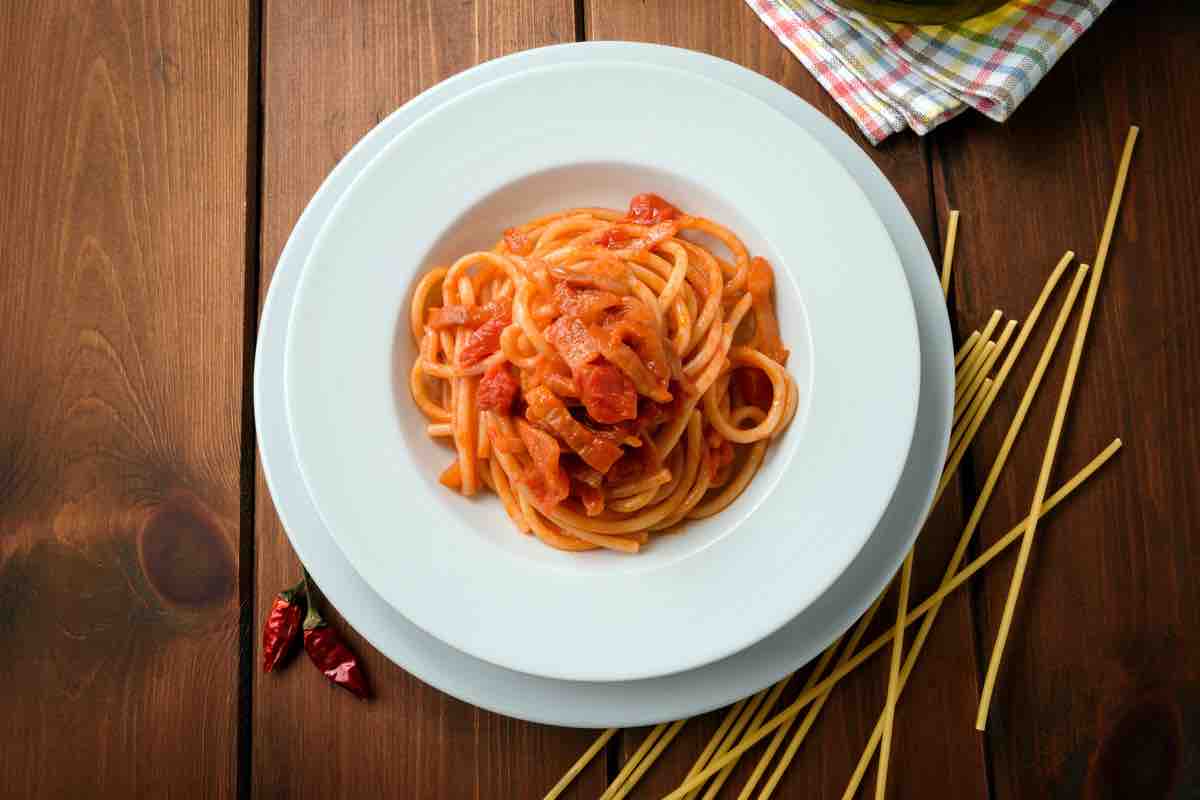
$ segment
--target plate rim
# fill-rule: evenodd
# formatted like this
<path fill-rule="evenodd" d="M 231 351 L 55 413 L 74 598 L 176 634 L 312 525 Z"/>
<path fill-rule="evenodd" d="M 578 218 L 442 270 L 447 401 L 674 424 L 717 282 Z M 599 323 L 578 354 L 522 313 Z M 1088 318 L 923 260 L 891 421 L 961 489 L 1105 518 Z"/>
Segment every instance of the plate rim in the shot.
<path fill-rule="evenodd" d="M 326 597 L 373 646 L 403 669 L 433 687 L 485 709 L 530 721 L 578 727 L 643 724 L 691 715 L 719 707 L 758 690 L 806 663 L 852 624 L 894 574 L 927 514 L 948 440 L 953 380 L 951 330 L 928 249 L 910 212 L 884 174 L 849 136 L 819 110 L 769 78 L 710 54 L 661 45 L 615 42 L 586 42 L 536 48 L 480 64 L 422 92 L 388 116 L 352 148 L 311 197 L 283 248 L 263 306 L 254 373 L 256 428 L 265 478 L 285 533 L 296 552 L 324 586 Z M 282 335 L 278 318 L 281 293 L 297 267 L 291 264 L 303 250 L 314 216 L 320 215 L 347 169 L 409 117 L 489 75 L 556 60 L 600 58 L 631 49 L 644 58 L 702 70 L 719 81 L 756 96 L 810 129 L 854 176 L 881 215 L 902 260 L 918 312 L 918 325 L 936 347 L 921 350 L 933 369 L 923 370 L 918 434 L 900 486 L 910 494 L 893 500 L 880 525 L 889 524 L 885 537 L 878 526 L 851 568 L 826 594 L 846 595 L 819 620 L 813 607 L 763 641 L 728 659 L 661 679 L 607 684 L 569 683 L 515 673 L 472 658 L 424 634 L 384 602 L 358 577 L 319 523 L 311 518 L 300 524 L 301 509 L 279 502 L 282 489 L 291 493 L 298 487 L 286 464 L 271 454 L 276 444 L 286 452 L 290 445 L 286 430 L 261 413 L 268 403 L 273 370 L 266 357 Z M 929 463 L 915 464 L 912 452 Z M 327 560 L 314 559 L 323 550 Z"/>
<path fill-rule="evenodd" d="M 849 567 L 882 518 L 902 474 L 915 428 L 920 388 L 920 342 L 911 292 L 900 256 L 876 209 L 838 159 L 800 125 L 760 99 L 707 76 L 638 59 L 537 66 L 485 82 L 431 110 L 387 142 L 355 176 L 320 226 L 300 276 L 290 316 L 285 364 L 285 392 L 293 444 L 310 496 L 330 533 L 363 579 L 410 621 L 452 646 L 502 667 L 556 679 L 603 681 L 645 679 L 692 669 L 730 655 L 768 636 L 810 605 Z M 460 115 L 528 94 L 530 84 L 545 91 L 568 83 L 575 73 L 603 81 L 631 70 L 698 92 L 717 85 L 729 93 L 724 102 L 744 102 L 758 126 L 777 125 L 802 144 L 771 156 L 800 170 L 826 170 L 827 186 L 835 176 L 859 241 L 870 243 L 869 256 L 845 257 L 846 274 L 865 288 L 857 297 L 893 322 L 884 341 L 862 333 L 842 315 L 801 294 L 808 326 L 823 318 L 821 334 L 840 333 L 838 347 L 863 350 L 894 349 L 886 364 L 902 366 L 869 373 L 826 369 L 805 415 L 824 407 L 827 420 L 809 420 L 790 447 L 791 453 L 824 437 L 821 453 L 845 452 L 832 444 L 835 429 L 847 430 L 825 390 L 829 380 L 861 387 L 852 394 L 880 407 L 869 413 L 859 411 L 851 428 L 863 447 L 871 447 L 869 503 L 861 497 L 861 459 L 817 462 L 807 454 L 780 469 L 775 479 L 794 486 L 808 472 L 800 487 L 813 500 L 834 489 L 843 500 L 834 506 L 789 502 L 779 486 L 742 511 L 748 528 L 718 539 L 684 559 L 664 564 L 653 580 L 626 569 L 561 580 L 553 569 L 518 559 L 496 558 L 478 539 L 394 539 L 387 545 L 399 558 L 385 571 L 372 553 L 383 539 L 359 532 L 374 527 L 366 518 L 352 524 L 365 496 L 337 490 L 347 463 L 359 470 L 363 453 L 382 453 L 368 446 L 328 459 L 327 444 L 352 441 L 344 424 L 335 438 L 326 424 L 297 426 L 297 419 L 328 419 L 318 392 L 296 392 L 297 386 L 318 384 L 319 365 L 348 364 L 342 357 L 313 361 L 311 348 L 331 342 L 308 319 L 327 310 L 338 290 L 339 236 L 362 223 L 355 214 L 381 185 L 380 178 L 413 161 L 413 146 Z M 775 586 L 757 594 L 752 622 L 699 586 Z M 430 578 L 432 564 L 445 564 L 446 576 L 474 592 L 475 602 L 430 605 L 426 598 L 445 584 Z M 770 538 L 763 532 L 800 513 L 817 523 L 804 538 Z M 845 293 L 835 271 L 805 269 L 787 273 L 794 281 Z M 654 604 L 668 575 L 681 576 L 685 599 Z M 585 630 L 572 625 L 565 610 L 584 603 L 592 620 Z M 656 608 L 656 619 L 632 629 L 624 620 L 644 608 Z M 841 239 L 823 238 L 828 256 L 838 263 Z M 891 375 L 889 390 L 876 394 L 862 389 Z M 556 646 L 548 649 L 537 630 L 557 629 Z M 828 340 L 813 357 L 829 366 Z M 776 224 L 767 239 L 788 235 L 788 226 Z M 430 513 L 429 524 L 458 523 Z M 375 469 L 387 470 L 396 460 L 383 457 Z M 781 569 L 759 573 L 765 563 L 780 563 Z M 532 587 L 527 593 L 506 591 L 514 585 Z M 889 425 L 872 424 L 885 410 Z M 579 593 L 576 579 L 594 582 Z M 821 559 L 811 557 L 813 546 L 821 547 Z M 413 460 L 404 449 L 399 465 Z M 873 281 L 888 289 L 870 292 Z M 773 546 L 780 555 L 763 559 Z M 827 477 L 832 469 L 845 480 Z"/>

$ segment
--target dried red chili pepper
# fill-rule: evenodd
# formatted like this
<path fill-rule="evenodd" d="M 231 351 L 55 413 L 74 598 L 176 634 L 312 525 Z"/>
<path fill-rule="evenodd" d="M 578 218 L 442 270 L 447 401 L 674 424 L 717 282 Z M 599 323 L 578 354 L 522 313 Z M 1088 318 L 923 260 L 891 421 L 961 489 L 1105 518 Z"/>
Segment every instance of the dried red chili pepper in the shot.
<path fill-rule="evenodd" d="M 303 626 L 304 648 L 311 660 L 326 676 L 333 683 L 346 689 L 362 699 L 369 698 L 369 690 L 363 673 L 355 656 L 318 612 L 313 601 L 313 589 L 310 583 L 305 583 L 308 600 L 308 609 Z"/>
<path fill-rule="evenodd" d="M 263 636 L 263 672 L 270 672 L 286 659 L 300 637 L 305 598 L 304 591 L 304 581 L 302 580 L 294 586 L 280 592 L 276 597 L 264 625 Z"/>

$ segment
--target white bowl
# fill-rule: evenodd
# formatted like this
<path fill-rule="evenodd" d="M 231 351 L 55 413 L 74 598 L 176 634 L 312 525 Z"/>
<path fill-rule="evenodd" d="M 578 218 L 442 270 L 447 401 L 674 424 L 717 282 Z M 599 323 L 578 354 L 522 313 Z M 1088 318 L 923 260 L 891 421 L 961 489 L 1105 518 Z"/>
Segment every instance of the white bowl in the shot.
<path fill-rule="evenodd" d="M 895 487 L 913 433 L 920 373 L 915 318 L 898 257 L 871 206 L 842 167 L 800 127 L 749 95 L 681 71 L 642 64 L 605 63 L 551 67 L 493 81 L 438 108 L 396 137 L 356 179 L 325 223 L 305 266 L 289 325 L 285 375 L 289 422 L 304 480 L 323 520 L 355 568 L 378 593 L 419 627 L 461 650 L 510 669 L 566 680 L 627 680 L 663 675 L 709 663 L 758 641 L 804 609 L 844 570 L 870 535 Z M 496 501 L 467 501 L 439 487 L 435 477 L 451 456 L 424 435 L 424 420 L 408 398 L 406 375 L 414 355 L 405 324 L 409 289 L 419 273 L 464 251 L 490 245 L 503 228 L 543 212 L 573 205 L 623 205 L 637 191 L 657 191 L 687 210 L 724 222 L 777 268 L 777 302 L 801 397 L 801 411 L 742 498 L 722 514 L 660 539 L 636 558 L 608 553 L 564 554 L 516 533 Z"/>

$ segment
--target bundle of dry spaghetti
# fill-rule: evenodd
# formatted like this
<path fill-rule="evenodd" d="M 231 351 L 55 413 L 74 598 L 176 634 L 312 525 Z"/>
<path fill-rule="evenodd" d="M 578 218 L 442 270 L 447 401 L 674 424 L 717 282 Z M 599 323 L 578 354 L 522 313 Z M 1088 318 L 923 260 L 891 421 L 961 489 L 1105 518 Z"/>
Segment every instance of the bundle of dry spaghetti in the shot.
<path fill-rule="evenodd" d="M 881 714 L 845 789 L 844 800 L 855 797 L 874 755 L 879 754 L 875 795 L 882 800 L 886 788 L 894 709 L 913 671 L 945 598 L 1014 543 L 1021 542 L 1001 623 L 985 679 L 975 727 L 984 728 L 1013 613 L 1039 520 L 1059 505 L 1116 454 L 1122 443 L 1117 438 L 1057 490 L 1049 491 L 1050 478 L 1105 265 L 1138 131 L 1134 126 L 1127 135 L 1093 268 L 1085 264 L 1076 266 L 1035 367 L 936 591 L 913 607 L 908 602 L 913 556 L 910 550 L 894 583 L 898 598 L 896 617 L 886 632 L 865 645 L 861 644 L 889 588 L 877 598 L 850 632 L 834 641 L 808 670 L 800 693 L 780 711 L 776 705 L 798 672 L 732 706 L 678 788 L 667 794 L 664 800 L 716 796 L 743 755 L 762 745 L 758 760 L 736 797 L 768 800 L 816 721 L 824 704 L 840 680 L 881 651 L 888 650 L 888 693 Z M 1012 320 L 1000 329 L 1002 314 L 997 310 L 982 330 L 970 334 L 955 356 L 956 388 L 950 449 L 934 501 L 935 506 L 954 476 L 1075 256 L 1069 250 L 1055 266 L 1022 325 Z M 965 567 L 964 558 L 1086 283 L 1086 288 L 1029 515 Z M 602 800 L 622 800 L 688 721 L 680 720 L 655 726 L 602 795 Z M 548 793 L 545 800 L 556 798 L 617 732 L 609 728 Z M 958 211 L 951 212 L 941 278 L 943 291 L 948 291 L 958 219 Z M 915 633 L 909 641 L 909 628 L 920 621 Z"/>

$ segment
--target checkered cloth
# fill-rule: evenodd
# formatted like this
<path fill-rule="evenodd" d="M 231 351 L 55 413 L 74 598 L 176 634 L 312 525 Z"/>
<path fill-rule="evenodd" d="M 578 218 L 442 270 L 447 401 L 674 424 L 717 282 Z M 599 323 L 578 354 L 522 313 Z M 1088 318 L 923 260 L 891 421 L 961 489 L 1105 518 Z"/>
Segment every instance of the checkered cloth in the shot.
<path fill-rule="evenodd" d="M 828 0 L 746 0 L 756 13 L 838 102 L 874 144 L 908 127 L 922 135 L 971 106 L 996 121 L 1004 121 L 1072 44 L 1095 20 L 1112 0 L 1013 0 L 995 11 L 957 24 L 917 26 L 884 22 L 838 6 Z"/>

